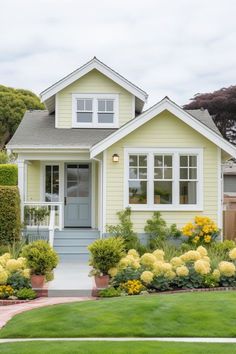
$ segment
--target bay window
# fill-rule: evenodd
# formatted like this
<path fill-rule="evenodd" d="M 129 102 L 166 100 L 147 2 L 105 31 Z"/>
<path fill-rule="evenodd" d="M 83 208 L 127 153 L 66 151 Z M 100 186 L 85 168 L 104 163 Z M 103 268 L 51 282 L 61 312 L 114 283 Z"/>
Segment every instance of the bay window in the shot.
<path fill-rule="evenodd" d="M 133 148 L 127 148 L 125 151 L 125 161 L 126 191 L 125 206 L 130 206 L 135 210 L 202 210 L 202 204 L 202 149 L 183 149 L 185 148 L 173 149 L 169 148 L 161 149 L 143 148 L 145 149 Z"/>

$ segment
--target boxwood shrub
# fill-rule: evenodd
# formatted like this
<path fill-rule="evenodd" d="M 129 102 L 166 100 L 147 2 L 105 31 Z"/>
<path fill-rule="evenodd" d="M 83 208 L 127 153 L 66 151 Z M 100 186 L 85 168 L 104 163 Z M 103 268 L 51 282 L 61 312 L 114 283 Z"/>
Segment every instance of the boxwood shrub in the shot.
<path fill-rule="evenodd" d="M 20 218 L 20 199 L 18 189 L 16 186 L 0 186 L 0 245 L 8 244 L 12 244 L 14 241 L 18 241 L 20 238 L 21 221 Z"/>
<path fill-rule="evenodd" d="M 0 164 L 0 186 L 15 186 L 17 185 L 18 175 L 18 170 L 16 165 L 12 164 Z"/>

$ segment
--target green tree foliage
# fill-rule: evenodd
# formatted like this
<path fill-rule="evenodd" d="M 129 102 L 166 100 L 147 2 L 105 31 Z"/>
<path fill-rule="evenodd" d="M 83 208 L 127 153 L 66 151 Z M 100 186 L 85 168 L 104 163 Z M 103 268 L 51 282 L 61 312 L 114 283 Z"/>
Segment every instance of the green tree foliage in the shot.
<path fill-rule="evenodd" d="M 36 109 L 40 110 L 45 109 L 44 105 L 40 101 L 38 97 L 32 92 L 27 90 L 21 89 L 16 89 L 0 85 L 0 149 L 6 144 L 14 133 L 20 122 L 26 110 L 31 110 Z"/>
<path fill-rule="evenodd" d="M 220 131 L 222 135 L 232 143 L 236 144 L 236 85 L 227 88 L 223 88 L 219 90 L 215 91 L 211 93 L 205 93 L 197 94 L 192 98 L 190 103 L 184 106 L 184 109 L 198 109 L 203 108 L 208 110 L 214 121 L 216 125 Z"/>
<path fill-rule="evenodd" d="M 17 185 L 18 177 L 18 170 L 17 165 L 11 164 L 0 164 L 0 185 L 4 185 L 8 186 L 13 185 Z"/>

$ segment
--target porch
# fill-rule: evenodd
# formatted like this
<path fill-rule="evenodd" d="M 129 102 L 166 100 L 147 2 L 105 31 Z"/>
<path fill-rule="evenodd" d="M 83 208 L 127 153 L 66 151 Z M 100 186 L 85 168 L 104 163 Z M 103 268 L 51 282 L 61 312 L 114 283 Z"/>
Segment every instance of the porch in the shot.
<path fill-rule="evenodd" d="M 49 240 L 50 244 L 62 255 L 67 254 L 72 254 L 85 253 L 85 249 L 92 240 L 101 236 L 104 231 L 103 212 L 103 202 L 102 198 L 104 185 L 103 158 L 101 154 L 101 159 L 91 160 L 88 153 L 66 153 L 48 153 L 40 154 L 35 152 L 27 156 L 23 154 L 19 155 L 18 162 L 19 175 L 18 182 L 21 200 L 21 216 L 25 226 L 25 235 L 32 240 L 37 238 Z"/>

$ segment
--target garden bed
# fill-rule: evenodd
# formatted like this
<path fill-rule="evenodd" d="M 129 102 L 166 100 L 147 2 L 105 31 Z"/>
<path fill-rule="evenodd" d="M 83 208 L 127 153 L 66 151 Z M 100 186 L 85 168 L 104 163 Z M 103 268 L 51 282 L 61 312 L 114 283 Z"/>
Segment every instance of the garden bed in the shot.
<path fill-rule="evenodd" d="M 31 300 L 23 300 L 15 299 L 17 300 L 6 299 L 2 300 L 4 299 L 0 299 L 0 306 L 5 306 L 19 304 L 26 303 L 30 301 L 33 301 Z"/>

